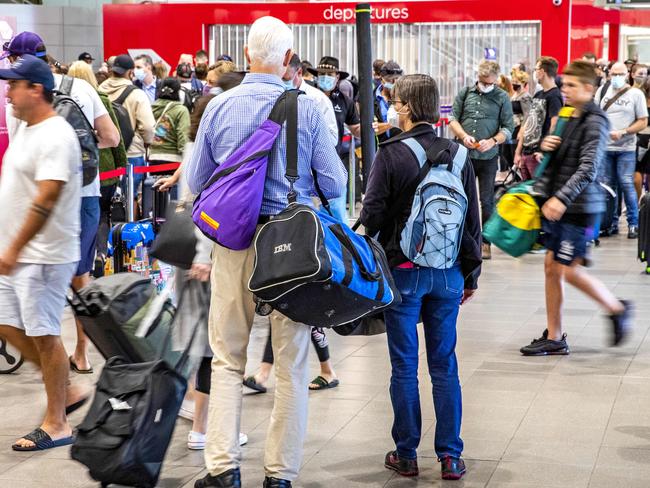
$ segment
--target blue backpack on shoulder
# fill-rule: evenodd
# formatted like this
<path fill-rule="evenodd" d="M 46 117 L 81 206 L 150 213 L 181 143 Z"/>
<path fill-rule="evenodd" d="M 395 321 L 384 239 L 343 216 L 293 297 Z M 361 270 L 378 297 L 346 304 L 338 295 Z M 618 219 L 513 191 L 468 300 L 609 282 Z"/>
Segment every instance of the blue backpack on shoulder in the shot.
<path fill-rule="evenodd" d="M 419 183 L 416 189 L 409 218 L 401 234 L 400 245 L 403 253 L 410 261 L 420 266 L 441 269 L 447 269 L 453 266 L 459 253 L 468 202 L 464 189 L 461 174 L 469 153 L 465 147 L 449 141 L 449 147 L 432 158 L 422 146 L 413 137 L 400 141 L 409 147 L 418 160 L 421 168 Z"/>

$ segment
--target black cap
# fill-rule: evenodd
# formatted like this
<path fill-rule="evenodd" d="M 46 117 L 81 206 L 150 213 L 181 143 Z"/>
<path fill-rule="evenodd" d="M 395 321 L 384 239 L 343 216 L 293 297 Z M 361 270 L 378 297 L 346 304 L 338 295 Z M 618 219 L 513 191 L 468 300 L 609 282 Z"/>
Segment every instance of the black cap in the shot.
<path fill-rule="evenodd" d="M 134 69 L 135 65 L 133 60 L 128 54 L 123 54 L 116 57 L 114 61 L 111 70 L 120 75 L 125 74 L 129 70 Z"/>
<path fill-rule="evenodd" d="M 188 79 L 192 77 L 192 66 L 188 63 L 182 63 L 177 66 L 176 73 L 177 77 L 181 78 L 185 78 Z"/>
<path fill-rule="evenodd" d="M 50 91 L 54 89 L 55 85 L 53 76 L 48 64 L 39 58 L 28 54 L 25 54 L 17 59 L 8 69 L 0 69 L 0 80 L 26 80 L 32 83 L 41 84 L 46 90 Z"/>
<path fill-rule="evenodd" d="M 384 77 L 389 76 L 400 76 L 403 74 L 403 70 L 401 68 L 398 63 L 392 60 L 389 60 L 383 64 L 379 71 L 379 74 Z"/>
<path fill-rule="evenodd" d="M 78 60 L 82 60 L 87 62 L 90 61 L 94 61 L 94 59 L 91 54 L 87 52 L 84 52 L 79 55 Z"/>

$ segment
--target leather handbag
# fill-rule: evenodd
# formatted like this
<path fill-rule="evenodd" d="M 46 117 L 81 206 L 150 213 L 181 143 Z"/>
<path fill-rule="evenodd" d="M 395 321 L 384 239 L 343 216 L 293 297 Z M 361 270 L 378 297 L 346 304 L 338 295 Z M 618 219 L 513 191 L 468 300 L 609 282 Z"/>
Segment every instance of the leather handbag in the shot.
<path fill-rule="evenodd" d="M 195 233 L 195 226 L 191 215 L 192 208 L 191 203 L 182 200 L 177 202 L 171 202 L 166 213 L 166 219 L 153 243 L 149 254 L 162 262 L 167 263 L 182 269 L 190 269 L 196 254 L 197 239 Z"/>

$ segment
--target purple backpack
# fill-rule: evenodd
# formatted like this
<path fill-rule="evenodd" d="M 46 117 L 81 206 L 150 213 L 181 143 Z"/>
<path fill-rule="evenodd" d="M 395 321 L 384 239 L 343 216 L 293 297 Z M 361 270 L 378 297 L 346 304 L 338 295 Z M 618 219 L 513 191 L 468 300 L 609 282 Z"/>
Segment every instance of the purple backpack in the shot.
<path fill-rule="evenodd" d="M 262 202 L 267 171 L 268 157 L 275 142 L 281 131 L 283 123 L 287 120 L 287 133 L 295 134 L 297 130 L 297 98 L 301 92 L 293 90 L 283 93 L 276 102 L 267 120 L 222 164 L 218 166 L 194 202 L 192 218 L 194 222 L 207 237 L 224 247 L 234 250 L 243 250 L 250 247 L 257 227 Z M 296 137 L 287 137 L 288 144 L 297 144 Z"/>

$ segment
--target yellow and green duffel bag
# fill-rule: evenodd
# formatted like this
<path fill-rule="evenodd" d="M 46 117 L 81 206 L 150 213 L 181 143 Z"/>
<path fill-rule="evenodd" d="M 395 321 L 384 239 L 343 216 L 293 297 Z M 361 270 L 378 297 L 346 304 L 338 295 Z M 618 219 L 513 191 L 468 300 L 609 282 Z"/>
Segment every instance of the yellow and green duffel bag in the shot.
<path fill-rule="evenodd" d="M 483 233 L 484 238 L 506 253 L 514 257 L 518 257 L 530 251 L 537 240 L 541 229 L 541 210 L 529 191 L 535 182 L 531 180 L 512 187 L 497 201 L 496 210 L 484 226 Z"/>

